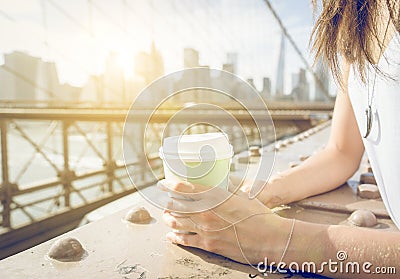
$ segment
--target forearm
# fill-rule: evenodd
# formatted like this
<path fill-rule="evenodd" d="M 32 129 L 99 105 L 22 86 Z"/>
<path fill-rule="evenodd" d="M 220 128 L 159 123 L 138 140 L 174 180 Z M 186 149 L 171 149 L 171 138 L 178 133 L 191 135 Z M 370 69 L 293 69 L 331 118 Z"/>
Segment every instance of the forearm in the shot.
<path fill-rule="evenodd" d="M 328 147 L 311 157 L 295 168 L 290 169 L 271 178 L 265 186 L 263 190 L 257 197 L 270 208 L 283 204 L 289 203 L 303 199 L 307 197 L 315 195 L 329 191 L 341 185 L 351 177 L 357 169 L 361 160 L 352 154 L 350 155 L 339 151 L 332 147 Z"/>
<path fill-rule="evenodd" d="M 293 262 L 298 264 L 300 268 L 305 267 L 305 271 L 321 273 L 330 277 L 345 278 L 391 278 L 399 275 L 388 275 L 389 273 L 400 272 L 400 233 L 396 232 L 385 232 L 377 230 L 365 229 L 342 226 L 329 226 L 296 221 L 294 232 L 287 254 L 284 260 L 287 264 Z M 307 270 L 310 262 L 315 264 L 317 270 Z M 377 274 L 379 270 L 383 271 L 382 267 L 386 269 L 387 274 Z M 346 260 L 337 259 L 344 255 L 348 256 Z"/>
<path fill-rule="evenodd" d="M 337 94 L 335 107 L 332 120 L 330 137 L 326 148 L 322 151 L 308 159 L 298 167 L 292 169 L 270 180 L 262 192 L 259 196 L 260 200 L 270 207 L 295 201 L 331 190 L 343 183 L 354 174 L 358 167 L 364 151 L 363 143 L 347 90 L 346 83 L 349 75 L 350 67 L 350 63 L 344 63 L 343 70 L 343 77 L 344 85 Z"/>

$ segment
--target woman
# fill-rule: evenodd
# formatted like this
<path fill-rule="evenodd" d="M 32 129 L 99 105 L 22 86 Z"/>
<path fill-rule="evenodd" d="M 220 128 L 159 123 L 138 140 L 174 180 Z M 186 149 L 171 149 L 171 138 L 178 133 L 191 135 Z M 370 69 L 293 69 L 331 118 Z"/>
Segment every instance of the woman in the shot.
<path fill-rule="evenodd" d="M 373 266 L 359 273 L 325 269 L 317 271 L 332 277 L 349 278 L 389 278 L 387 274 L 372 274 L 377 266 L 396 267 L 400 273 L 400 232 L 386 232 L 334 225 L 325 225 L 289 220 L 270 213 L 269 208 L 299 200 L 334 189 L 349 179 L 358 168 L 365 148 L 371 163 L 385 205 L 394 222 L 400 227 L 400 177 L 398 168 L 400 164 L 400 148 L 397 143 L 400 127 L 396 112 L 400 105 L 400 84 L 397 76 L 400 72 L 400 49 L 397 44 L 400 29 L 398 0 L 324 0 L 322 13 L 317 21 L 313 34 L 314 42 L 313 46 L 317 59 L 324 58 L 341 86 L 336 101 L 330 139 L 325 149 L 307 160 L 301 165 L 270 179 L 256 200 L 251 200 L 241 195 L 235 195 L 225 203 L 207 212 L 177 216 L 166 210 L 163 220 L 173 229 L 196 232 L 192 234 L 168 233 L 167 238 L 174 243 L 196 247 L 217 253 L 243 263 L 258 264 L 268 258 L 268 262 L 295 262 L 300 266 L 306 262 L 313 262 L 318 266 L 330 259 L 337 260 L 337 251 L 345 251 L 350 261 L 359 263 L 370 262 Z M 173 184 L 174 191 L 193 192 L 202 191 L 201 186 L 184 183 Z M 233 220 L 241 220 L 233 225 Z"/>

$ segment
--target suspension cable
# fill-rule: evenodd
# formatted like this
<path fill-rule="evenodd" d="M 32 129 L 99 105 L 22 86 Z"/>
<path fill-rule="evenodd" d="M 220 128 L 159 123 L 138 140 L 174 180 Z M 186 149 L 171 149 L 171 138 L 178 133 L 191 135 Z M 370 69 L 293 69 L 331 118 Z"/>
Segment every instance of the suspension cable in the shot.
<path fill-rule="evenodd" d="M 263 0 L 272 14 L 275 19 L 280 27 L 284 35 L 288 40 L 293 47 L 295 51 L 298 55 L 305 66 L 308 72 L 310 72 L 313 76 L 315 80 L 315 81 L 322 90 L 325 96 L 326 97 L 327 97 L 329 101 L 334 101 L 335 98 L 331 96 L 330 95 L 328 90 L 323 83 L 320 78 L 314 71 L 312 67 L 304 56 L 303 54 L 290 34 L 287 29 L 284 25 L 282 20 L 273 7 L 270 1 L 271 0 Z"/>

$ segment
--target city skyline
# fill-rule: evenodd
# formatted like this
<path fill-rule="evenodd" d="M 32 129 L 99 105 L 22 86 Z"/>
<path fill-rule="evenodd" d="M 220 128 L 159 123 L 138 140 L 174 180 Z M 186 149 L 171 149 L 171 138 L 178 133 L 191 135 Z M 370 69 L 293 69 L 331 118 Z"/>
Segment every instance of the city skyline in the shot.
<path fill-rule="evenodd" d="M 21 5 L 20 1 L 5 2 L 0 6 L 0 10 L 10 17 L 0 16 L 5 29 L 4 36 L 8 39 L 1 49 L 0 53 L 9 53 L 15 50 L 23 51 L 47 61 L 54 61 L 60 76 L 60 81 L 82 86 L 88 80 L 89 76 L 104 73 L 105 67 L 104 61 L 110 52 L 117 53 L 125 73 L 131 76 L 134 71 L 134 56 L 138 53 L 149 49 L 154 41 L 164 59 L 165 72 L 169 73 L 184 68 L 181 59 L 184 48 L 194 48 L 200 52 L 200 64 L 208 65 L 213 68 L 219 68 L 227 52 L 238 53 L 239 59 L 237 74 L 245 79 L 253 78 L 258 89 L 262 89 L 262 79 L 267 76 L 275 80 L 276 59 L 280 37 L 280 30 L 262 0 L 240 1 L 173 1 L 127 1 L 127 11 L 123 12 L 123 1 L 111 5 L 106 1 L 90 1 L 94 3 L 91 7 L 84 1 L 60 2 L 47 0 L 30 2 L 26 5 Z M 298 1 L 294 4 L 287 1 L 272 1 L 277 10 L 286 20 L 289 31 L 305 54 L 308 52 L 308 38 L 312 23 L 312 14 L 308 1 Z M 288 48 L 287 59 L 294 66 L 294 73 L 301 65 L 299 58 Z M 22 32 L 27 36 L 24 41 L 14 35 Z M 292 10 L 293 6 L 305 12 L 300 15 Z M 288 86 L 292 71 L 285 72 Z M 103 12 L 110 14 L 109 19 L 105 18 Z M 86 31 L 92 31 L 92 36 Z"/>
<path fill-rule="evenodd" d="M 0 66 L 0 84 L 2 84 L 2 93 L 0 99 L 4 100 L 35 101 L 46 101 L 63 100 L 75 102 L 85 102 L 103 104 L 124 104 L 132 102 L 143 88 L 158 78 L 164 76 L 164 60 L 154 43 L 148 52 L 141 52 L 137 54 L 134 78 L 127 79 L 118 61 L 118 54 L 110 53 L 106 60 L 106 68 L 103 74 L 90 76 L 87 82 L 81 87 L 72 86 L 67 83 L 61 83 L 54 63 L 43 60 L 18 51 L 5 55 L 5 64 Z M 270 77 L 263 77 L 263 84 L 261 89 L 256 88 L 253 78 L 248 78 L 247 82 L 267 101 L 312 101 L 310 94 L 310 85 L 307 79 L 305 69 L 300 68 L 298 73 L 292 73 L 290 94 L 272 93 Z M 198 51 L 192 48 L 185 48 L 182 59 L 185 69 L 199 67 L 211 68 L 207 65 L 200 65 Z M 238 53 L 226 53 L 226 63 L 221 64 L 220 69 L 236 74 L 238 67 Z M 316 73 L 319 77 L 322 84 L 329 85 L 329 81 L 323 67 L 319 66 Z M 315 88 L 318 95 L 317 101 L 325 101 L 322 91 L 316 83 Z M 223 101 L 212 95 L 206 98 L 219 102 Z M 280 61 L 285 57 L 285 48 L 281 48 Z M 236 88 L 232 94 L 239 94 L 240 89 Z M 283 71 L 280 63 L 278 63 L 278 71 Z M 191 100 L 181 100 L 185 103 Z M 186 83 L 191 81 L 183 81 Z"/>

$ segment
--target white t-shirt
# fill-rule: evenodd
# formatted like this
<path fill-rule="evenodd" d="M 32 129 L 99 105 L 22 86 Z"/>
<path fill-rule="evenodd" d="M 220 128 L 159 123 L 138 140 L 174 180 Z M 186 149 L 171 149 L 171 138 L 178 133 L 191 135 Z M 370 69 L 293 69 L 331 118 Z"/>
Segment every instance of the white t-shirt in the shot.
<path fill-rule="evenodd" d="M 367 84 L 362 84 L 357 75 L 351 70 L 349 81 L 349 95 L 361 134 L 363 137 L 367 129 L 367 119 L 366 110 L 368 107 L 368 88 L 369 86 L 370 99 L 373 94 L 372 104 L 373 119 L 371 132 L 367 139 L 363 139 L 366 151 L 371 164 L 382 198 L 387 210 L 395 224 L 400 228 L 400 36 L 398 33 L 395 38 L 390 42 L 378 64 L 383 73 L 390 76 L 386 77 L 379 74 L 376 77 L 374 93 L 372 94 L 375 75 L 375 71 L 373 69 L 368 73 Z"/>

